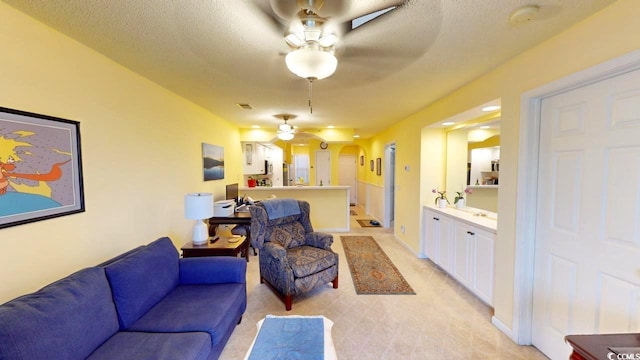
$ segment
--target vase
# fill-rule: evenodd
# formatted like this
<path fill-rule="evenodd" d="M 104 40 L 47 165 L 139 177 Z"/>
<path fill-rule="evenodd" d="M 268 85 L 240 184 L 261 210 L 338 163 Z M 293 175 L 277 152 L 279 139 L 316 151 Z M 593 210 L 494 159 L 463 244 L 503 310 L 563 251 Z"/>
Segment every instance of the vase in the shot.
<path fill-rule="evenodd" d="M 446 199 L 438 199 L 438 207 L 441 208 L 445 208 L 447 207 L 447 203 Z"/>
<path fill-rule="evenodd" d="M 460 209 L 465 207 L 465 199 L 459 199 L 455 204 L 456 208 Z"/>

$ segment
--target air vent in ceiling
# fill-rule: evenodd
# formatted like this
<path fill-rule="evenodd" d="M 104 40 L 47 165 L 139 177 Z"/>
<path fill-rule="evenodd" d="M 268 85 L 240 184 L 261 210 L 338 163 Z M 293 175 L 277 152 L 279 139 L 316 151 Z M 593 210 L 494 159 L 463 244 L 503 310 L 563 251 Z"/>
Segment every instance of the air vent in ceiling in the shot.
<path fill-rule="evenodd" d="M 251 105 L 246 103 L 238 103 L 237 105 L 241 108 L 247 110 L 251 110 L 253 109 Z"/>

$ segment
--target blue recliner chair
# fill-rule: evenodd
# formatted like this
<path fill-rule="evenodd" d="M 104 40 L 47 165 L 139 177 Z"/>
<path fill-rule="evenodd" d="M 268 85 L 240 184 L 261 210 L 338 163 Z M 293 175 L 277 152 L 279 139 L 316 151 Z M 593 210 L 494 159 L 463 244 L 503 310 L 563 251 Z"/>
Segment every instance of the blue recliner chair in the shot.
<path fill-rule="evenodd" d="M 251 227 L 251 243 L 259 252 L 260 281 L 269 285 L 277 294 L 284 303 L 287 311 L 291 310 L 292 298 L 320 286 L 325 286 L 328 282 L 333 282 L 333 288 L 338 288 L 338 254 L 330 250 L 333 239 L 332 235 L 325 233 L 314 232 L 309 217 L 310 207 L 308 202 L 291 199 L 269 199 L 256 204 L 250 208 L 252 220 Z"/>

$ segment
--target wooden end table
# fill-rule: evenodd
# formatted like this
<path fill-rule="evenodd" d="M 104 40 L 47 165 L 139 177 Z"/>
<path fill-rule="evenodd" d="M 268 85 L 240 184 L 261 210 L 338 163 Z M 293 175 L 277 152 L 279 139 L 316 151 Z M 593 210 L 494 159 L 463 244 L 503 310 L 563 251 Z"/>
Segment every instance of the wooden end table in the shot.
<path fill-rule="evenodd" d="M 618 359 L 634 359 L 635 357 L 626 355 L 618 357 L 614 350 L 621 349 L 626 349 L 634 355 L 640 352 L 640 333 L 623 333 L 621 334 L 580 335 L 569 335 L 565 337 L 565 341 L 574 349 L 569 360 L 595 360 Z M 627 351 L 622 352 L 627 353 Z"/>
<path fill-rule="evenodd" d="M 249 262 L 249 241 L 247 237 L 241 236 L 237 242 L 229 242 L 239 237 L 220 237 L 216 240 L 214 242 L 208 241 L 204 244 L 200 245 L 196 245 L 190 241 L 181 247 L 183 258 L 193 257 L 214 256 L 236 256 L 240 254 L 245 257 L 247 262 Z"/>

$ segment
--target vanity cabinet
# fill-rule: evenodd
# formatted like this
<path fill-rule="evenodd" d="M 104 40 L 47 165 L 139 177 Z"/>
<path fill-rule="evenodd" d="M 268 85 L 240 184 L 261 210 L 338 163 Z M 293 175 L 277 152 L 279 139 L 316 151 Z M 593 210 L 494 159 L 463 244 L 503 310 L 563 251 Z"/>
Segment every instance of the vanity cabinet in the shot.
<path fill-rule="evenodd" d="M 450 272 L 452 260 L 452 231 L 453 220 L 449 217 L 430 210 L 425 210 L 425 254 L 435 263 L 445 270 Z"/>
<path fill-rule="evenodd" d="M 455 228 L 453 241 L 453 264 L 451 273 L 453 277 L 474 293 L 486 303 L 491 305 L 493 300 L 494 256 L 495 234 L 488 232 L 477 227 L 461 221 L 455 221 Z"/>
<path fill-rule="evenodd" d="M 494 249 L 496 236 L 495 229 L 488 229 L 484 226 L 475 224 L 463 218 L 471 215 L 460 210 L 452 209 L 446 209 L 439 211 L 429 207 L 424 207 L 424 222 L 423 247 L 425 255 L 491 307 L 493 303 L 494 262 Z"/>

